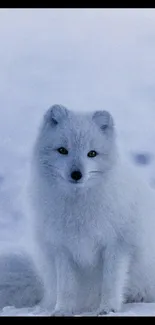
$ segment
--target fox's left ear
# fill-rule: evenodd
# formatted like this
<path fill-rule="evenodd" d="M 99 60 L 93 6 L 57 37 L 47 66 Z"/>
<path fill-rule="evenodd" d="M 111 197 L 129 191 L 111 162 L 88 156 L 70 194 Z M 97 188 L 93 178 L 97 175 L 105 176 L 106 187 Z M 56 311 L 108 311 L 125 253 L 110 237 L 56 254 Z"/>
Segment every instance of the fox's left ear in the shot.
<path fill-rule="evenodd" d="M 100 128 L 104 133 L 110 132 L 108 131 L 113 131 L 114 127 L 114 123 L 113 119 L 111 115 L 108 111 L 96 111 L 93 115 L 93 117 L 92 117 L 94 121 Z"/>

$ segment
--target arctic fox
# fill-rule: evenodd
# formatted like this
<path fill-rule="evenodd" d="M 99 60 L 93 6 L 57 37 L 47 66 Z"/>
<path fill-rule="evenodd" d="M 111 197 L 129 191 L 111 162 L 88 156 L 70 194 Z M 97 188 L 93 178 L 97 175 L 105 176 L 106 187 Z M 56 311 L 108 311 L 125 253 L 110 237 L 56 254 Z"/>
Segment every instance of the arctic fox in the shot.
<path fill-rule="evenodd" d="M 112 116 L 107 111 L 97 111 L 93 113 L 74 113 L 59 105 L 54 105 L 45 113 L 34 148 L 31 164 L 30 179 L 27 191 L 30 205 L 28 225 L 31 231 L 31 237 L 34 245 L 30 245 L 30 253 L 33 257 L 36 269 L 27 254 L 21 256 L 16 254 L 3 256 L 0 257 L 0 309 L 6 305 L 13 305 L 17 307 L 32 306 L 38 303 L 50 310 L 52 315 L 94 314 L 98 315 L 120 310 L 123 302 L 151 302 L 155 300 L 155 193 L 147 184 L 138 178 L 134 171 L 121 157 L 117 147 L 114 122 Z"/>
<path fill-rule="evenodd" d="M 123 302 L 155 301 L 155 194 L 149 186 L 137 178 L 134 172 L 120 157 L 117 149 L 114 122 L 110 113 L 106 111 L 97 111 L 93 113 L 78 113 L 72 112 L 60 105 L 54 105 L 45 114 L 34 148 L 31 167 L 31 180 L 29 190 L 29 198 L 31 202 L 33 212 L 30 218 L 32 222 L 31 226 L 34 233 L 34 237 L 37 244 L 36 257 L 37 266 L 44 283 L 44 296 L 42 304 L 51 309 L 53 315 L 72 315 L 93 312 L 97 315 L 120 310 Z"/>

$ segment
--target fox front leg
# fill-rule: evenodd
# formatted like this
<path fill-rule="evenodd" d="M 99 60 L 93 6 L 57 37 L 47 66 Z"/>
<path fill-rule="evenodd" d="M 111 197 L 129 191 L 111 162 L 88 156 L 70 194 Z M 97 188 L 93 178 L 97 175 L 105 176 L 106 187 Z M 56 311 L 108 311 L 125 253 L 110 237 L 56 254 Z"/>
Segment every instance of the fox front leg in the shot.
<path fill-rule="evenodd" d="M 75 270 L 73 267 L 73 263 L 74 263 L 70 254 L 66 250 L 64 251 L 59 251 L 56 258 L 56 262 L 57 284 L 57 297 L 55 309 L 51 316 L 68 316 L 75 315 L 78 303 L 78 296 L 77 298 L 78 286 L 77 279 Z"/>
<path fill-rule="evenodd" d="M 102 293 L 101 300 L 99 308 L 97 312 L 98 315 L 106 314 L 110 312 L 116 312 L 120 310 L 122 305 L 123 297 L 125 282 L 126 282 L 129 263 L 129 259 L 128 255 L 125 250 L 116 243 L 116 244 L 111 246 L 107 246 L 104 252 L 103 265 Z"/>

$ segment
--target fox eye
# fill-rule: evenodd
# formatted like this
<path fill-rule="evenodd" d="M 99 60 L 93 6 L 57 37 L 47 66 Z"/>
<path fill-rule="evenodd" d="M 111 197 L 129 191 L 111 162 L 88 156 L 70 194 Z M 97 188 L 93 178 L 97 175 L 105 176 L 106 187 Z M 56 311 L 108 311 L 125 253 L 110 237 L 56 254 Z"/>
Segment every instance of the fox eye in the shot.
<path fill-rule="evenodd" d="M 66 148 L 62 147 L 58 148 L 57 150 L 60 154 L 67 155 L 68 154 L 68 150 Z"/>
<path fill-rule="evenodd" d="M 91 158 L 93 158 L 97 156 L 97 152 L 93 150 L 89 152 L 88 152 L 87 156 Z"/>

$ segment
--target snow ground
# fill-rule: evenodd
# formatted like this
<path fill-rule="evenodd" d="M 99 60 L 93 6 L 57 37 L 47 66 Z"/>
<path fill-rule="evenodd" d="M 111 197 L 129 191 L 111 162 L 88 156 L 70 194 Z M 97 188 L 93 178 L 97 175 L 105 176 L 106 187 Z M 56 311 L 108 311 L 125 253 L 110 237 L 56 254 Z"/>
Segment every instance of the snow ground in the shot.
<path fill-rule="evenodd" d="M 112 317 L 117 316 L 155 316 L 155 303 L 136 303 L 134 304 L 128 304 L 124 305 L 121 312 L 117 313 L 111 313 L 107 315 Z M 8 307 L 10 306 L 3 308 L 3 310 L 4 311 L 0 312 L 0 316 L 50 316 L 50 314 L 49 312 L 45 310 L 43 311 L 38 308 L 22 308 L 18 309 L 13 307 Z"/>
<path fill-rule="evenodd" d="M 106 109 L 111 111 L 115 119 L 118 131 L 118 138 L 121 151 L 134 164 L 133 155 L 145 152 L 149 158 L 145 164 L 135 164 L 138 173 L 148 181 L 151 186 L 155 186 L 155 129 L 154 125 L 155 117 L 155 9 L 4 9 L 0 9 L 0 237 L 1 249 L 10 242 L 15 243 L 24 238 L 24 224 L 19 202 L 24 172 L 40 120 L 44 111 L 54 103 L 61 103 L 74 110 L 83 110 Z M 155 315 L 155 304 L 136 304 L 134 305 L 126 305 L 120 315 Z M 27 309 L 17 310 L 7 307 L 1 312 L 1 315 L 28 314 L 32 312 Z"/>

